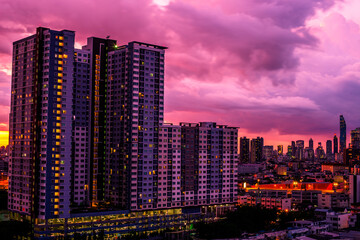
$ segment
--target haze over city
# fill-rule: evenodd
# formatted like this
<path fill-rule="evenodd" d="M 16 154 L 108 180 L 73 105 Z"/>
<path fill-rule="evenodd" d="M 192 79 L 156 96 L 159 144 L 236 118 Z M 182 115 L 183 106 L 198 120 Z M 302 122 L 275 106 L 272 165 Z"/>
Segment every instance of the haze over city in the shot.
<path fill-rule="evenodd" d="M 220 1 L 103 1 L 100 9 L 98 1 L 16 1 L 4 0 L 0 12 L 0 39 L 1 43 L 0 52 L 0 145 L 7 145 L 10 94 L 12 42 L 33 34 L 35 28 L 41 26 L 56 29 L 71 29 L 76 31 L 76 46 L 80 47 L 85 44 L 87 36 L 105 37 L 109 35 L 121 44 L 134 40 L 167 46 L 165 77 L 165 121 L 176 123 L 183 121 L 192 122 L 209 121 L 240 127 L 239 136 L 255 137 L 263 136 L 266 145 L 289 144 L 293 140 L 313 138 L 315 143 L 319 141 L 324 142 L 339 133 L 338 120 L 340 113 L 345 116 L 349 130 L 358 127 L 360 113 L 354 110 L 358 108 L 360 84 L 359 73 L 359 30 L 360 18 L 357 10 L 360 6 L 360 2 L 355 0 L 341 1 L 330 0 L 324 1 Z"/>

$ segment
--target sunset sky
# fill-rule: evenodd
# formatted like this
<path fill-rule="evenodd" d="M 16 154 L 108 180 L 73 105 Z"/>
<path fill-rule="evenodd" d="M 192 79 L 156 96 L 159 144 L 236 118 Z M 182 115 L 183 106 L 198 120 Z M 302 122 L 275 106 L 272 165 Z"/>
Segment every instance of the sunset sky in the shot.
<path fill-rule="evenodd" d="M 35 33 L 36 27 L 41 26 L 58 30 L 67 29 L 76 31 L 76 47 L 81 47 L 89 36 L 104 37 L 109 35 L 121 45 L 133 40 L 168 46 L 165 61 L 165 118 L 167 122 L 178 123 L 182 121 L 192 122 L 209 121 L 240 127 L 240 136 L 254 137 L 259 136 L 264 137 L 266 145 L 289 144 L 291 140 L 303 139 L 307 142 L 311 136 L 315 142 L 331 139 L 335 133 L 339 136 L 339 115 L 343 114 L 347 122 L 348 131 L 360 126 L 360 0 L 184 0 L 180 1 L 116 0 L 95 1 L 91 0 L 36 0 L 30 1 L 2 0 L 0 10 L 0 145 L 6 144 L 7 138 L 10 92 L 12 42 Z"/>

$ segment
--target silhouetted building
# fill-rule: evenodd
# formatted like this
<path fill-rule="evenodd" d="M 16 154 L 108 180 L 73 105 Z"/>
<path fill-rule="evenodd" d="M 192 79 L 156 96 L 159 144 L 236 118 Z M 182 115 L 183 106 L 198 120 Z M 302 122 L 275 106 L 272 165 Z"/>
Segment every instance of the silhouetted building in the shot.
<path fill-rule="evenodd" d="M 353 149 L 360 149 L 360 128 L 356 128 L 355 130 L 351 130 L 351 145 Z"/>
<path fill-rule="evenodd" d="M 334 150 L 334 154 L 337 154 L 338 152 L 338 139 L 335 133 L 333 141 Z"/>
<path fill-rule="evenodd" d="M 296 150 L 297 150 L 295 141 L 292 141 L 291 144 L 292 149 L 291 154 L 292 152 L 292 157 L 295 157 L 296 155 Z"/>
<path fill-rule="evenodd" d="M 306 148 L 305 149 L 305 154 L 304 152 L 305 159 L 310 160 L 314 160 L 314 150 L 308 147 Z"/>
<path fill-rule="evenodd" d="M 351 147 L 349 148 L 344 149 L 344 151 L 341 155 L 343 156 L 343 163 L 347 165 L 347 166 L 352 165 L 355 161 L 359 161 L 360 159 L 360 149 L 355 149 Z"/>
<path fill-rule="evenodd" d="M 349 181 L 350 199 L 350 204 L 356 204 L 360 203 L 360 171 L 359 166 L 354 166 L 354 170 L 353 174 L 349 175 Z"/>
<path fill-rule="evenodd" d="M 314 139 L 310 138 L 309 143 L 309 147 L 310 149 L 314 149 L 313 144 L 313 140 Z"/>
<path fill-rule="evenodd" d="M 283 145 L 278 145 L 277 148 L 278 155 L 283 155 Z"/>
<path fill-rule="evenodd" d="M 325 159 L 325 152 L 321 144 L 321 141 L 320 143 L 319 141 L 318 146 L 316 150 L 316 158 L 319 159 Z"/>
<path fill-rule="evenodd" d="M 246 138 L 247 137 L 243 137 L 241 138 L 240 139 L 240 160 L 242 163 L 246 163 L 250 161 L 250 139 Z"/>
<path fill-rule="evenodd" d="M 263 145 L 264 143 L 263 138 L 258 137 L 251 140 L 251 161 L 252 163 L 261 161 L 262 159 L 262 153 Z"/>
<path fill-rule="evenodd" d="M 331 140 L 327 140 L 326 145 L 326 153 L 327 157 L 329 157 L 333 154 L 332 151 L 332 141 Z"/>
<path fill-rule="evenodd" d="M 290 145 L 288 145 L 287 150 L 287 156 L 290 157 L 292 156 L 292 146 Z"/>
<path fill-rule="evenodd" d="M 267 160 L 270 159 L 271 159 L 271 156 L 272 158 L 274 152 L 273 147 L 274 146 L 263 146 L 263 158 Z"/>
<path fill-rule="evenodd" d="M 343 152 L 346 147 L 346 122 L 343 116 L 344 115 L 340 115 L 340 152 Z"/>
<path fill-rule="evenodd" d="M 297 140 L 296 143 L 296 158 L 301 160 L 302 159 L 304 158 L 304 140 Z"/>

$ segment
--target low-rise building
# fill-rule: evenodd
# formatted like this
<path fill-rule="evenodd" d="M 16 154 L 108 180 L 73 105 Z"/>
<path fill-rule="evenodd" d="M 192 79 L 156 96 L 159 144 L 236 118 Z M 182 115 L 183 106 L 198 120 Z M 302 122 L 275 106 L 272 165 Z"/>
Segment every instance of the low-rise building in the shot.
<path fill-rule="evenodd" d="M 319 194 L 323 193 L 321 191 L 313 190 L 293 190 L 292 193 L 291 197 L 294 204 L 305 203 L 310 203 L 316 205 L 318 205 L 318 194 Z"/>
<path fill-rule="evenodd" d="M 238 171 L 239 175 L 250 174 L 258 173 L 260 170 L 261 169 L 263 168 L 261 164 L 239 164 L 238 167 Z"/>
<path fill-rule="evenodd" d="M 326 216 L 326 223 L 328 223 L 333 230 L 336 230 L 343 229 L 351 227 L 355 227 L 356 221 L 356 216 L 349 212 L 344 212 L 340 213 L 334 212 L 328 212 Z"/>
<path fill-rule="evenodd" d="M 243 196 L 240 196 L 238 201 L 239 205 L 249 205 L 254 206 L 259 204 L 264 207 L 267 208 L 276 208 L 276 209 L 285 211 L 286 210 L 291 210 L 291 200 L 290 198 L 278 197 L 259 197 L 247 195 Z"/>
<path fill-rule="evenodd" d="M 271 197 L 284 197 L 284 198 L 288 197 L 288 191 L 286 190 L 280 190 L 262 189 L 250 189 L 249 188 L 248 193 L 253 196 Z"/>
<path fill-rule="evenodd" d="M 345 208 L 349 207 L 349 195 L 342 193 L 326 193 L 324 194 L 318 194 L 318 207 L 321 208 L 329 208 L 327 209 L 334 208 Z"/>

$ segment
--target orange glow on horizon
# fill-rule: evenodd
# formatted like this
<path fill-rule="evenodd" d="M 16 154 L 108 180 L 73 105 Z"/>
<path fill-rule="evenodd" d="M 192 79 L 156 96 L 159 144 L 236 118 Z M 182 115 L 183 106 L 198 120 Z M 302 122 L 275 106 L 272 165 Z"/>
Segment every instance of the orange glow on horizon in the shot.
<path fill-rule="evenodd" d="M 7 146 L 8 144 L 9 136 L 9 132 L 7 131 L 0 131 L 0 146 Z"/>

